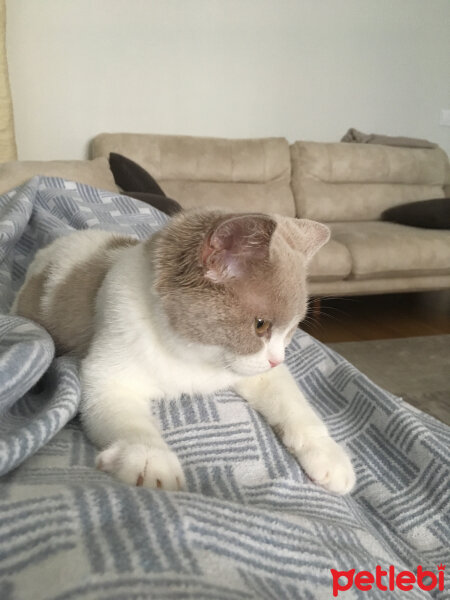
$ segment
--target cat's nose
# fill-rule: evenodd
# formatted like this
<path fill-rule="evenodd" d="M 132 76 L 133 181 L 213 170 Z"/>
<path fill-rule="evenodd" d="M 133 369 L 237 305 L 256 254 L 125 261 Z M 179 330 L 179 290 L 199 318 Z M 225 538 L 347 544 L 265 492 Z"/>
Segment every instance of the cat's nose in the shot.
<path fill-rule="evenodd" d="M 268 359 L 270 360 L 268 361 L 271 367 L 272 368 L 273 368 L 280 364 L 283 361 L 277 360 L 272 360 Z"/>

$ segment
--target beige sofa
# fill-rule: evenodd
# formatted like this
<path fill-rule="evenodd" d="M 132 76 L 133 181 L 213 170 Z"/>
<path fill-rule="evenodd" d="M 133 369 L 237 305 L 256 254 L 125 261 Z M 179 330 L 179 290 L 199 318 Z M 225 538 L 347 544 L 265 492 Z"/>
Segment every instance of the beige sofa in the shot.
<path fill-rule="evenodd" d="M 314 219 L 327 223 L 332 231 L 332 238 L 313 260 L 309 275 L 312 295 L 352 295 L 450 288 L 450 231 L 421 229 L 379 221 L 383 209 L 410 201 L 450 196 L 443 186 L 450 185 L 450 167 L 447 155 L 440 149 L 415 149 L 366 144 L 296 142 L 290 146 L 284 138 L 238 140 L 144 134 L 101 134 L 93 139 L 91 146 L 92 161 L 60 161 L 41 163 L 5 163 L 0 166 L 0 193 L 37 174 L 62 176 L 109 190 L 117 190 L 107 160 L 110 152 L 117 152 L 135 161 L 151 173 L 169 196 L 177 200 L 184 207 L 219 207 L 234 211 L 261 211 Z"/>
<path fill-rule="evenodd" d="M 214 206 L 240 211 L 263 211 L 319 220 L 328 224 L 332 232 L 332 239 L 316 256 L 310 268 L 310 290 L 313 295 L 345 295 L 450 288 L 450 231 L 420 229 L 379 221 L 382 211 L 389 207 L 410 201 L 436 198 L 445 196 L 444 185 L 450 183 L 450 167 L 447 155 L 440 149 L 415 149 L 363 144 L 297 142 L 290 146 L 285 139 L 234 140 L 136 134 L 101 134 L 92 141 L 92 157 L 108 157 L 110 152 L 118 152 L 136 161 L 154 176 L 168 195 L 179 201 L 183 207 Z"/>

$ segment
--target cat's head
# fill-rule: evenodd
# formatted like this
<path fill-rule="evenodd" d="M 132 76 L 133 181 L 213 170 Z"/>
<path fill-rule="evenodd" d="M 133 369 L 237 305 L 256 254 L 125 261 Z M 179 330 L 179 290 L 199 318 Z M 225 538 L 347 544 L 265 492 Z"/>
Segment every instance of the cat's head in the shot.
<path fill-rule="evenodd" d="M 174 332 L 188 343 L 211 348 L 211 360 L 219 361 L 229 369 L 241 375 L 252 375 L 266 371 L 284 360 L 285 349 L 306 312 L 306 281 L 307 265 L 312 257 L 329 238 L 328 227 L 314 221 L 261 214 L 228 214 L 216 211 L 187 211 L 173 218 L 158 235 L 152 247 L 152 257 L 156 272 L 155 284 L 163 309 Z"/>

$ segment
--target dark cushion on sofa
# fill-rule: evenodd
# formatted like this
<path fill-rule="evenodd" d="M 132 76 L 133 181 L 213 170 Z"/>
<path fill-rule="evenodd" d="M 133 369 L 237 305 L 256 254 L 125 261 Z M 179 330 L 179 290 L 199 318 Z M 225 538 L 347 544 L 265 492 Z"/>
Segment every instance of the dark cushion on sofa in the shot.
<path fill-rule="evenodd" d="M 433 229 L 450 229 L 450 198 L 440 198 L 414 202 L 392 207 L 384 211 L 381 216 L 381 220 L 417 227 Z"/>
<path fill-rule="evenodd" d="M 179 203 L 172 199 L 167 197 L 162 189 L 153 177 L 143 168 L 135 162 L 128 158 L 118 153 L 110 153 L 109 158 L 110 169 L 113 174 L 115 182 L 123 191 L 124 194 L 147 203 L 167 214 L 172 215 L 183 209 Z"/>
<path fill-rule="evenodd" d="M 165 193 L 153 177 L 143 168 L 135 162 L 128 158 L 116 153 L 110 153 L 109 158 L 109 164 L 116 183 L 121 189 L 136 192 L 148 192 L 156 195 L 165 196 Z"/>
<path fill-rule="evenodd" d="M 156 194 L 145 192 L 121 192 L 125 195 L 129 196 L 147 203 L 151 205 L 161 211 L 171 216 L 182 210 L 182 208 L 179 203 L 172 199 L 167 197 Z"/>

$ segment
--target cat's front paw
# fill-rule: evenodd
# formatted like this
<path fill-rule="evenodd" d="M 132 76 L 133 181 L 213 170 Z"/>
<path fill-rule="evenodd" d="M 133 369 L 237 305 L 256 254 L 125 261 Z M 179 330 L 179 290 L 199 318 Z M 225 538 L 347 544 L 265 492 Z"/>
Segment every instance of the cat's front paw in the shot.
<path fill-rule="evenodd" d="M 311 479 L 316 483 L 330 491 L 339 494 L 345 494 L 351 491 L 355 483 L 355 473 L 350 459 L 346 451 L 329 436 L 306 439 L 300 448 L 295 453 L 301 465 Z"/>
<path fill-rule="evenodd" d="M 185 480 L 181 465 L 175 453 L 166 448 L 141 444 L 135 444 L 124 441 L 117 441 L 98 454 L 96 461 L 97 468 L 111 474 L 122 481 L 134 486 L 142 486 L 152 488 L 158 488 L 169 491 L 177 491 L 185 488 Z"/>

